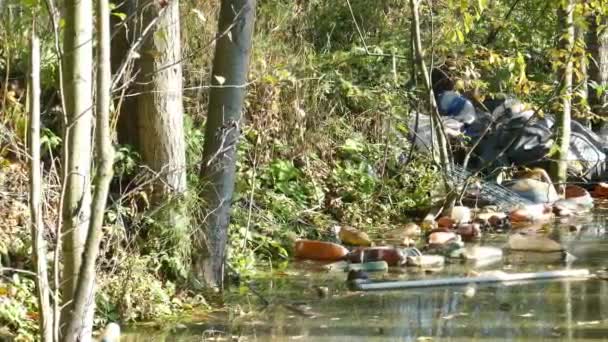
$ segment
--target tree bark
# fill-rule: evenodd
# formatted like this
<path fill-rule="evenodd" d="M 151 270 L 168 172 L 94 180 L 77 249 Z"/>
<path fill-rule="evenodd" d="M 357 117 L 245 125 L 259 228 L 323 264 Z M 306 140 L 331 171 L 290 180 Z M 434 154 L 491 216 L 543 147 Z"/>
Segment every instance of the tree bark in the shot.
<path fill-rule="evenodd" d="M 134 144 L 144 163 L 159 175 L 152 194 L 153 202 L 160 203 L 170 199 L 172 195 L 184 193 L 186 189 L 186 166 L 185 137 L 183 123 L 181 48 L 180 35 L 179 0 L 172 0 L 165 3 L 158 2 L 146 3 L 136 0 L 130 0 L 124 6 L 129 14 L 141 7 L 142 22 L 130 24 L 133 31 L 138 33 L 131 43 L 142 36 L 145 27 L 156 20 L 154 27 L 146 37 L 139 53 L 141 57 L 135 61 L 135 70 L 138 74 L 136 86 L 131 89 L 137 96 L 126 99 L 119 124 L 121 142 Z M 123 42 L 121 54 L 124 59 L 129 46 Z"/>
<path fill-rule="evenodd" d="M 90 334 L 86 329 L 91 322 L 84 321 L 80 317 L 85 317 L 87 312 L 94 310 L 95 304 L 95 267 L 102 235 L 102 227 L 109 188 L 113 172 L 113 151 L 110 130 L 111 76 L 110 51 L 110 16 L 109 3 L 104 0 L 97 0 L 97 46 L 96 119 L 95 141 L 96 161 L 97 168 L 94 183 L 95 187 L 91 210 L 91 218 L 89 222 L 87 237 L 74 298 L 73 308 L 64 340 L 66 342 L 79 341 L 83 338 L 90 339 Z"/>
<path fill-rule="evenodd" d="M 590 128 L 589 109 L 589 105 L 588 101 L 589 99 L 588 76 L 588 60 L 585 53 L 578 54 L 577 52 L 576 57 L 578 64 L 579 72 L 574 73 L 573 77 L 575 86 L 578 90 L 575 95 L 574 100 L 575 101 L 574 106 L 579 115 L 579 120 L 584 124 Z M 585 39 L 585 31 L 580 27 L 575 25 L 575 40 L 576 44 L 583 43 Z"/>
<path fill-rule="evenodd" d="M 42 342 L 53 342 L 53 320 L 49 297 L 49 285 L 47 271 L 47 248 L 44 236 L 44 227 L 42 217 L 41 198 L 43 194 L 40 156 L 40 41 L 36 34 L 32 33 L 30 44 L 31 57 L 30 62 L 29 95 L 28 93 L 30 117 L 29 142 L 30 166 L 30 208 L 31 232 L 33 244 L 32 249 L 32 257 L 36 270 L 37 277 L 36 281 L 37 295 L 39 310 L 39 325 Z"/>
<path fill-rule="evenodd" d="M 608 31 L 605 27 L 608 23 L 608 19 L 604 16 L 599 17 L 593 14 L 587 17 L 588 27 L 586 38 L 587 53 L 589 57 L 588 66 L 588 76 L 589 80 L 592 84 L 604 88 L 604 92 L 599 96 L 593 87 L 590 87 L 588 101 L 589 105 L 594 113 L 605 117 L 608 116 L 608 108 L 604 107 L 608 104 L 608 81 Z M 600 26 L 604 28 L 600 32 Z"/>
<path fill-rule="evenodd" d="M 573 72 L 573 58 L 572 54 L 574 43 L 574 23 L 573 19 L 574 5 L 573 0 L 568 0 L 566 4 L 562 5 L 558 10 L 558 29 L 561 37 L 558 43 L 563 57 L 560 63 L 560 67 L 558 71 L 558 79 L 562 80 L 561 83 L 560 95 L 562 104 L 562 110 L 556 116 L 554 128 L 554 134 L 556 137 L 555 146 L 551 157 L 553 159 L 551 171 L 554 182 L 558 184 L 557 189 L 560 194 L 564 194 L 564 189 L 567 178 L 568 161 L 567 160 L 570 143 L 571 123 L 571 108 L 572 94 Z"/>
<path fill-rule="evenodd" d="M 204 150 L 201 174 L 204 186 L 201 194 L 206 204 L 205 220 L 197 233 L 196 250 L 194 259 L 193 272 L 198 281 L 208 286 L 221 287 L 223 283 L 227 239 L 231 202 L 234 188 L 236 148 L 240 133 L 240 126 L 242 107 L 245 95 L 255 16 L 256 0 L 222 0 L 221 4 L 218 27 L 219 38 L 216 44 L 212 75 L 212 88 L 210 92 L 209 109 L 206 126 Z"/>
<path fill-rule="evenodd" d="M 62 325 L 65 329 L 71 316 L 72 305 L 86 237 L 90 211 L 90 176 L 92 115 L 92 0 L 65 0 L 64 50 L 63 62 L 64 78 L 64 97 L 66 108 L 66 124 L 64 136 L 63 165 L 66 175 L 64 186 L 65 195 L 62 211 L 63 223 L 61 229 L 62 234 L 63 270 L 61 291 L 63 304 L 62 317 Z M 89 341 L 92 328 L 93 310 L 89 310 L 81 319 L 90 324 L 83 330 L 83 341 Z"/>

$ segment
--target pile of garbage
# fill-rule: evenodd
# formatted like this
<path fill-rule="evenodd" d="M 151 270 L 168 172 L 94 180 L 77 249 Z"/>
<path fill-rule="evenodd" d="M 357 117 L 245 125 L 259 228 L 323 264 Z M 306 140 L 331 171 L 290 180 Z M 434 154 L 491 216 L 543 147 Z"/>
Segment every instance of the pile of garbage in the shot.
<path fill-rule="evenodd" d="M 475 169 L 484 167 L 491 169 L 508 166 L 538 166 L 547 168 L 547 156 L 554 142 L 553 128 L 555 121 L 554 116 L 549 114 L 539 115 L 529 106 L 514 98 L 506 98 L 498 100 L 488 100 L 481 104 L 482 108 L 476 108 L 470 100 L 454 91 L 444 91 L 437 96 L 438 107 L 443 121 L 444 130 L 454 146 L 461 145 L 464 149 L 473 148 L 472 158 L 468 166 Z M 571 121 L 571 140 L 567 158 L 569 162 L 569 173 L 579 179 L 589 180 L 605 178 L 608 149 L 608 142 L 590 129 L 577 121 Z M 432 133 L 430 118 L 425 115 L 412 115 L 409 124 L 412 134 L 411 138 L 419 149 L 430 150 Z"/>
<path fill-rule="evenodd" d="M 539 223 L 548 223 L 557 218 L 584 214 L 594 206 L 594 197 L 608 198 L 608 184 L 599 183 L 591 194 L 581 187 L 568 186 L 565 198 L 551 202 L 535 203 L 517 206 L 505 212 L 490 206 L 479 209 L 475 209 L 464 206 L 454 206 L 449 212 L 438 215 L 430 214 L 419 223 L 411 222 L 400 228 L 397 234 L 399 240 L 395 243 L 386 244 L 384 235 L 375 240 L 381 244 L 377 246 L 369 235 L 353 227 L 334 227 L 338 242 L 311 240 L 299 240 L 295 242 L 295 258 L 325 262 L 323 268 L 329 271 L 349 272 L 349 280 L 366 278 L 367 272 L 385 271 L 392 267 L 416 267 L 426 269 L 439 269 L 446 263 L 463 262 L 478 267 L 494 264 L 503 261 L 503 250 L 547 253 L 556 252 L 564 262 L 570 257 L 562 243 L 538 231 Z M 509 232 L 506 244 L 503 248 L 491 246 L 482 246 L 477 243 L 483 234 L 489 232 Z M 580 275 L 580 272 L 567 273 L 542 274 L 542 277 Z M 392 232 L 389 239 L 395 241 L 395 232 Z"/>

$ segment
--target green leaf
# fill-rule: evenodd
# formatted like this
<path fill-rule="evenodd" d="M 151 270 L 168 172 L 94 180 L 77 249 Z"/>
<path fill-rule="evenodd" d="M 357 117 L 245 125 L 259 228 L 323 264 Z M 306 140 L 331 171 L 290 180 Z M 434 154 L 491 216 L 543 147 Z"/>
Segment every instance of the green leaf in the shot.
<path fill-rule="evenodd" d="M 464 35 L 462 31 L 457 29 L 456 31 L 455 31 L 459 42 L 462 43 L 464 43 L 465 39 Z"/>

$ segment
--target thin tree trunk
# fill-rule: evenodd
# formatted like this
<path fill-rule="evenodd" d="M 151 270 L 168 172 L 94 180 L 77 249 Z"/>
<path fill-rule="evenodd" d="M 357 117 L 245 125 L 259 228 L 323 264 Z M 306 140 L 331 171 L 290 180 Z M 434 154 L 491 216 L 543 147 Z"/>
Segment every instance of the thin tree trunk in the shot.
<path fill-rule="evenodd" d="M 240 133 L 240 125 L 242 106 L 246 92 L 246 86 L 255 16 L 256 0 L 222 0 L 218 26 L 218 34 L 229 31 L 218 39 L 213 63 L 212 80 L 213 87 L 210 92 L 209 109 L 206 125 L 204 153 L 201 171 L 204 187 L 201 194 L 206 204 L 205 220 L 198 233 L 196 251 L 194 261 L 194 276 L 202 283 L 209 286 L 221 287 L 223 281 L 227 239 L 231 202 L 234 188 L 235 176 L 236 148 Z"/>
<path fill-rule="evenodd" d="M 95 304 L 95 267 L 102 235 L 102 226 L 110 184 L 113 172 L 113 151 L 110 130 L 111 76 L 110 51 L 110 16 L 109 3 L 104 0 L 97 0 L 97 46 L 96 119 L 95 141 L 96 161 L 97 168 L 94 182 L 95 188 L 91 209 L 91 218 L 89 222 L 88 231 L 82 262 L 80 269 L 72 313 L 64 340 L 69 342 L 82 340 L 83 337 L 90 339 L 90 334 L 85 330 L 90 322 L 85 322 L 80 318 L 85 316 L 88 311 L 94 310 Z"/>
<path fill-rule="evenodd" d="M 438 110 L 433 91 L 433 89 L 424 57 L 420 33 L 419 4 L 419 0 L 410 0 L 410 6 L 413 17 L 413 23 L 412 28 L 414 31 L 413 36 L 414 42 L 413 46 L 414 46 L 417 68 L 418 72 L 422 75 L 423 84 L 427 97 L 427 101 L 431 109 L 431 119 L 434 124 L 439 150 L 439 163 L 442 168 L 442 173 L 447 174 L 451 169 L 451 165 L 447 147 L 447 141 L 443 130 L 442 123 Z"/>
<path fill-rule="evenodd" d="M 589 106 L 588 102 L 589 98 L 588 77 L 588 62 L 585 53 L 578 54 L 577 52 L 576 58 L 578 62 L 579 72 L 573 74 L 575 86 L 578 90 L 575 97 L 574 96 L 576 110 L 579 114 L 579 120 L 590 128 L 589 111 Z M 575 41 L 577 45 L 580 43 L 584 43 L 585 37 L 585 32 L 581 27 L 575 26 Z"/>
<path fill-rule="evenodd" d="M 562 104 L 562 109 L 556 116 L 554 131 L 556 138 L 554 152 L 551 157 L 553 158 L 552 169 L 552 176 L 554 181 L 558 184 L 557 189 L 560 194 L 563 194 L 566 180 L 568 164 L 567 160 L 570 143 L 571 123 L 572 80 L 573 78 L 573 58 L 572 54 L 574 42 L 574 24 L 573 19 L 574 5 L 573 0 L 568 0 L 568 3 L 558 9 L 560 39 L 559 44 L 561 50 L 564 56 L 558 74 L 558 79 L 563 79 L 562 86 L 560 93 Z"/>
<path fill-rule="evenodd" d="M 47 248 L 44 236 L 44 227 L 42 217 L 41 197 L 43 193 L 40 157 L 40 41 L 36 34 L 32 32 L 30 51 L 31 51 L 29 89 L 30 132 L 29 137 L 30 171 L 30 196 L 31 230 L 33 244 L 32 251 L 33 263 L 36 267 L 37 278 L 36 283 L 39 312 L 39 320 L 40 334 L 43 342 L 53 342 L 53 320 L 49 297 L 49 285 L 47 271 Z"/>
<path fill-rule="evenodd" d="M 73 301 L 85 243 L 90 212 L 90 180 L 92 101 L 92 0 L 65 0 L 63 69 L 65 73 L 64 84 L 67 124 L 64 136 L 63 165 L 67 173 L 64 204 L 62 209 L 63 223 L 61 230 L 62 234 L 63 268 L 61 292 L 63 304 L 62 317 L 62 327 L 67 327 L 71 314 Z M 83 336 L 90 336 L 80 341 L 89 341 L 91 336 L 93 311 L 91 310 L 81 317 L 88 325 L 83 331 Z"/>

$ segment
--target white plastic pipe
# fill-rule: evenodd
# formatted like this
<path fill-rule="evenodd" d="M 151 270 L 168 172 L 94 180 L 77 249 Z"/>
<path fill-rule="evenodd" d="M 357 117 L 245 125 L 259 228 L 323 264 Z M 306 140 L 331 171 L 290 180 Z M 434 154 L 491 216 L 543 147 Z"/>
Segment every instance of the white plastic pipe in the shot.
<path fill-rule="evenodd" d="M 406 281 L 370 282 L 354 281 L 351 286 L 355 290 L 365 291 L 422 288 L 445 286 L 455 286 L 460 285 L 492 283 L 521 281 L 557 279 L 572 278 L 585 278 L 590 276 L 589 270 L 585 269 L 574 269 L 572 270 L 564 270 L 528 273 L 518 273 L 510 274 L 504 273 L 473 277 L 441 278 L 437 279 Z"/>

